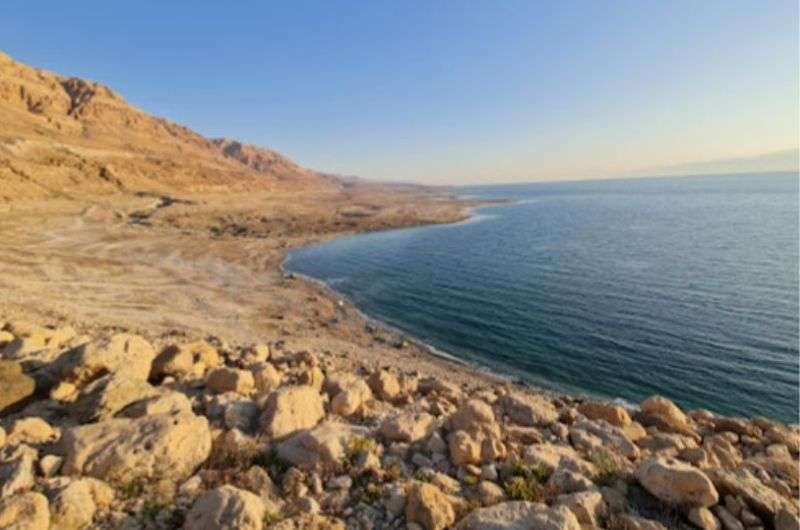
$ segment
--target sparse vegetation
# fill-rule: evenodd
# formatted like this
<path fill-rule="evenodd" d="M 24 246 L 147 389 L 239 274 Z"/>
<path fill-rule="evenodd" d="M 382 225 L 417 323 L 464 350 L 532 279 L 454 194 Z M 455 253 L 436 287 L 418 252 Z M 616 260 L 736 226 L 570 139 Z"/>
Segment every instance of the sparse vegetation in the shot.
<path fill-rule="evenodd" d="M 520 461 L 516 461 L 512 467 L 511 476 L 504 482 L 504 489 L 508 497 L 513 500 L 521 500 L 535 502 L 544 502 L 553 496 L 557 493 L 553 488 L 546 484 L 553 471 L 550 467 L 541 464 L 533 466 L 528 465 Z"/>

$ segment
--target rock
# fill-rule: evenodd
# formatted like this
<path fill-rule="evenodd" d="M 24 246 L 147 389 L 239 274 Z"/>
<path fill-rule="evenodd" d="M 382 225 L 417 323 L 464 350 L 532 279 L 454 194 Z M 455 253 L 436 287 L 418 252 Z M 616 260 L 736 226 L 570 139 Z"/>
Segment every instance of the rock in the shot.
<path fill-rule="evenodd" d="M 386 401 L 393 401 L 401 395 L 401 387 L 398 378 L 391 373 L 385 370 L 379 370 L 371 374 L 367 382 L 374 394 L 380 399 Z"/>
<path fill-rule="evenodd" d="M 48 530 L 50 526 L 50 516 L 47 498 L 40 493 L 29 492 L 0 499 L 0 529 L 5 530 Z"/>
<path fill-rule="evenodd" d="M 483 480 L 478 484 L 477 491 L 479 500 L 483 506 L 489 506 L 505 500 L 506 496 L 504 491 L 500 486 L 493 482 L 488 480 Z"/>
<path fill-rule="evenodd" d="M 722 526 L 726 530 L 745 530 L 744 526 L 728 509 L 721 505 L 718 505 L 713 508 L 714 513 L 718 518 Z"/>
<path fill-rule="evenodd" d="M 596 527 L 600 527 L 599 522 L 605 519 L 607 508 L 603 497 L 599 491 L 581 491 L 581 492 L 558 496 L 555 502 L 555 506 L 565 506 L 574 514 L 580 524 Z"/>
<path fill-rule="evenodd" d="M 705 507 L 695 507 L 690 509 L 687 516 L 690 522 L 698 528 L 702 530 L 720 530 L 721 524 L 709 509 Z"/>
<path fill-rule="evenodd" d="M 751 422 L 740 418 L 735 418 L 715 417 L 712 421 L 714 428 L 717 432 L 734 432 L 742 436 L 750 436 L 760 438 L 762 434 L 761 429 L 759 428 Z"/>
<path fill-rule="evenodd" d="M 7 434 L 8 443 L 18 444 L 22 443 L 26 444 L 35 445 L 47 443 L 55 441 L 59 436 L 59 432 L 44 420 L 38 417 L 27 417 L 16 420 L 12 423 Z"/>
<path fill-rule="evenodd" d="M 670 400 L 661 396 L 655 395 L 649 398 L 640 404 L 640 410 L 647 415 L 651 415 L 660 421 L 656 425 L 663 431 L 678 432 L 685 435 L 696 436 L 690 425 L 687 416 Z M 649 424 L 645 423 L 646 427 Z"/>
<path fill-rule="evenodd" d="M 248 370 L 243 370 L 226 367 L 220 367 L 212 370 L 206 378 L 206 385 L 209 390 L 214 393 L 218 393 L 233 392 L 244 395 L 249 395 L 255 388 L 255 383 L 253 373 Z"/>
<path fill-rule="evenodd" d="M 157 394 L 131 403 L 116 414 L 118 417 L 137 418 L 159 414 L 167 414 L 188 413 L 192 412 L 192 405 L 187 396 L 180 392 L 167 390 L 159 389 Z"/>
<path fill-rule="evenodd" d="M 591 449 L 591 447 L 584 447 L 575 441 L 580 438 L 581 432 L 589 433 L 600 440 L 603 447 L 630 459 L 634 459 L 638 457 L 639 451 L 637 447 L 625 434 L 621 429 L 610 424 L 604 420 L 590 421 L 583 420 L 575 423 L 570 429 L 570 437 L 574 445 L 578 448 Z"/>
<path fill-rule="evenodd" d="M 384 506 L 388 514 L 392 520 L 400 516 L 404 511 L 406 504 L 406 494 L 404 488 L 398 485 L 394 484 L 389 487 L 387 493 L 383 501 Z"/>
<path fill-rule="evenodd" d="M 564 469 L 570 470 L 585 475 L 594 475 L 596 472 L 595 466 L 581 457 L 572 447 L 568 446 L 552 444 L 537 444 L 525 448 L 522 457 L 524 463 L 530 466 L 534 466 L 543 465 L 553 470 Z"/>
<path fill-rule="evenodd" d="M 37 456 L 36 450 L 28 446 L 24 445 L 13 446 L 9 445 L 0 452 L 0 498 L 7 497 L 17 493 L 23 492 L 33 487 L 34 483 L 34 466 Z"/>
<path fill-rule="evenodd" d="M 346 417 L 360 412 L 364 404 L 372 398 L 372 393 L 368 385 L 362 379 L 358 379 L 347 384 L 337 393 L 333 397 L 331 401 L 331 412 Z"/>
<path fill-rule="evenodd" d="M 457 431 L 450 434 L 448 438 L 449 444 L 450 459 L 455 466 L 462 466 L 472 464 L 477 464 L 481 462 L 481 445 L 474 438 L 464 431 Z"/>
<path fill-rule="evenodd" d="M 323 386 L 325 376 L 319 366 L 314 365 L 307 368 L 297 377 L 297 382 L 302 385 L 307 385 L 313 388 L 315 391 L 320 392 Z"/>
<path fill-rule="evenodd" d="M 647 436 L 647 432 L 641 424 L 635 421 L 621 428 L 625 434 L 631 441 L 636 442 L 641 439 Z"/>
<path fill-rule="evenodd" d="M 553 472 L 548 480 L 548 484 L 553 488 L 560 493 L 572 493 L 589 490 L 595 487 L 591 479 L 581 473 L 562 467 Z"/>
<path fill-rule="evenodd" d="M 263 413 L 260 420 L 264 434 L 274 439 L 284 438 L 300 430 L 312 428 L 326 416 L 322 396 L 313 387 L 305 385 L 283 387 L 270 394 L 265 404 Z"/>
<path fill-rule="evenodd" d="M 619 514 L 614 516 L 608 526 L 617 530 L 668 530 L 665 526 L 658 522 L 650 519 L 624 514 Z"/>
<path fill-rule="evenodd" d="M 775 530 L 800 530 L 800 519 L 797 515 L 793 514 L 783 507 L 776 515 L 774 522 Z"/>
<path fill-rule="evenodd" d="M 190 376 L 202 377 L 206 371 L 220 365 L 222 361 L 216 349 L 206 341 L 200 340 L 178 346 L 174 345 L 163 350 L 155 359 L 152 364 L 151 377 L 158 379 L 168 376 L 179 378 Z"/>
<path fill-rule="evenodd" d="M 581 530 L 581 525 L 570 510 L 563 506 L 548 508 L 545 504 L 522 501 L 510 501 L 475 510 L 461 520 L 455 528 L 461 530 Z"/>
<path fill-rule="evenodd" d="M 251 493 L 229 485 L 225 485 L 205 493 L 195 502 L 186 517 L 183 529 L 188 530 L 262 530 L 265 513 L 265 506 L 259 497 Z"/>
<path fill-rule="evenodd" d="M 460 406 L 458 410 L 451 416 L 450 421 L 451 430 L 456 431 L 464 431 L 473 434 L 487 432 L 499 435 L 499 427 L 496 422 L 494 413 L 491 407 L 483 401 L 476 399 L 470 399 Z"/>
<path fill-rule="evenodd" d="M 66 430 L 61 439 L 61 451 L 65 458 L 62 472 L 67 475 L 87 475 L 122 484 L 141 478 L 180 480 L 190 475 L 208 457 L 211 447 L 211 437 L 207 420 L 192 414 L 161 414 L 134 419 L 114 419 L 95 424 L 83 425 Z"/>
<path fill-rule="evenodd" d="M 56 455 L 44 455 L 38 462 L 38 467 L 40 472 L 43 477 L 48 478 L 52 477 L 58 473 L 63 463 L 63 458 Z"/>
<path fill-rule="evenodd" d="M 268 344 L 254 344 L 244 349 L 242 353 L 242 364 L 245 366 L 250 366 L 266 362 L 271 357 L 271 350 Z"/>
<path fill-rule="evenodd" d="M 282 378 L 280 373 L 272 364 L 265 362 L 252 365 L 251 370 L 253 377 L 256 390 L 260 393 L 269 393 L 275 390 L 280 386 Z"/>
<path fill-rule="evenodd" d="M 3 390 L 0 394 L 0 416 L 4 415 L 23 406 L 34 394 L 36 386 L 34 379 L 24 374 L 21 366 L 17 361 L 0 360 L 0 386 Z"/>
<path fill-rule="evenodd" d="M 578 411 L 590 420 L 603 420 L 616 427 L 624 428 L 632 423 L 630 416 L 625 408 L 619 405 L 591 401 L 587 401 L 578 406 Z"/>
<path fill-rule="evenodd" d="M 83 344 L 67 352 L 61 356 L 53 363 L 56 376 L 59 381 L 71 383 L 78 388 L 106 374 L 116 374 L 145 382 L 148 379 L 155 353 L 151 344 L 140 336 L 128 334 L 118 334 L 111 337 L 97 340 Z"/>
<path fill-rule="evenodd" d="M 158 394 L 158 390 L 143 379 L 134 378 L 124 373 L 111 373 L 99 378 L 84 387 L 79 397 L 72 407 L 75 414 L 84 423 L 104 420 L 110 418 L 127 406 L 132 403 Z"/>
<path fill-rule="evenodd" d="M 47 488 L 47 495 L 50 500 L 51 525 L 61 530 L 79 530 L 91 525 L 96 510 L 107 508 L 114 500 L 114 490 L 100 480 L 89 478 L 75 479 L 62 484 L 58 484 L 53 488 Z"/>
<path fill-rule="evenodd" d="M 665 502 L 677 505 L 702 506 L 708 507 L 717 503 L 719 499 L 718 493 L 711 480 L 702 471 L 675 459 L 658 457 L 644 461 L 639 467 L 636 473 L 637 479 L 644 488 L 656 497 Z"/>
<path fill-rule="evenodd" d="M 260 409 L 256 403 L 249 399 L 241 398 L 228 403 L 225 407 L 223 415 L 224 424 L 227 429 L 238 429 L 242 431 L 250 433 L 253 431 L 260 413 Z"/>
<path fill-rule="evenodd" d="M 781 510 L 786 510 L 794 514 L 798 514 L 798 507 L 787 498 L 782 496 L 772 489 L 762 483 L 750 470 L 744 469 L 729 470 L 717 468 L 709 471 L 709 477 L 720 492 L 741 497 L 757 514 L 770 521 L 774 519 Z"/>
<path fill-rule="evenodd" d="M 447 496 L 435 486 L 420 482 L 415 482 L 409 487 L 405 511 L 407 521 L 418 524 L 426 530 L 442 530 L 455 523 L 455 512 Z"/>
<path fill-rule="evenodd" d="M 0 429 L 0 448 L 2 448 L 6 443 L 7 437 L 6 432 L 1 426 Z"/>
<path fill-rule="evenodd" d="M 367 429 L 336 422 L 328 421 L 322 423 L 311 429 L 298 432 L 278 445 L 278 455 L 283 459 L 300 468 L 313 468 L 317 467 L 330 468 L 339 465 L 346 454 L 352 439 L 357 436 L 367 436 Z"/>
<path fill-rule="evenodd" d="M 507 394 L 501 398 L 500 402 L 506 414 L 512 422 L 525 426 L 541 426 L 550 424 L 558 420 L 558 413 L 552 403 L 545 397 L 538 395 Z"/>
<path fill-rule="evenodd" d="M 675 433 L 653 433 L 642 438 L 636 443 L 640 448 L 648 450 L 652 452 L 666 451 L 673 450 L 677 452 L 686 449 L 696 448 L 697 444 L 693 438 L 688 437 Z"/>
<path fill-rule="evenodd" d="M 409 409 L 407 409 L 397 414 L 388 418 L 381 424 L 380 431 L 383 437 L 388 440 L 411 443 L 419 441 L 427 437 L 433 431 L 435 418 L 430 414 Z"/>

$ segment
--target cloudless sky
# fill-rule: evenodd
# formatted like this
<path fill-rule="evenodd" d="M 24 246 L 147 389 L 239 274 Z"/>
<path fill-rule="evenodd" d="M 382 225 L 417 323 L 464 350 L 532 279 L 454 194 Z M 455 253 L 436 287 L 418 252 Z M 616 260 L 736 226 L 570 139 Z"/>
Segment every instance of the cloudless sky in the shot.
<path fill-rule="evenodd" d="M 3 0 L 0 4 L 0 49 L 21 61 L 61 73 L 101 81 L 147 112 L 185 124 L 208 136 L 227 136 L 277 149 L 311 168 L 366 177 L 441 183 L 511 181 L 593 177 L 702 160 L 748 156 L 798 146 L 798 5 L 796 0 L 743 1 L 622 0 L 608 1 L 329 1 L 257 2 L 183 1 L 57 1 Z"/>

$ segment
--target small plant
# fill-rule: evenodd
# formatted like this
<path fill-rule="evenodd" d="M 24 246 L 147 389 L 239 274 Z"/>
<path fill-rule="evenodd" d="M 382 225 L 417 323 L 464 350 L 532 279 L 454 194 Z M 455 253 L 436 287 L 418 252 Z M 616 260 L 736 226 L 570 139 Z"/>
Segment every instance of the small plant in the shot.
<path fill-rule="evenodd" d="M 351 497 L 354 501 L 356 503 L 362 502 L 369 505 L 373 505 L 379 501 L 382 496 L 380 488 L 376 483 L 372 482 L 359 485 L 352 490 Z"/>
<path fill-rule="evenodd" d="M 613 484 L 621 475 L 621 470 L 618 462 L 611 454 L 604 452 L 597 452 L 592 455 L 591 460 L 597 469 L 597 473 L 595 477 L 595 482 L 602 486 L 608 486 Z"/>
<path fill-rule="evenodd" d="M 375 446 L 375 440 L 371 438 L 356 435 L 351 437 L 348 442 L 347 448 L 343 457 L 340 463 L 343 471 L 348 474 L 353 470 L 356 465 L 357 460 L 360 454 L 372 451 Z"/>
<path fill-rule="evenodd" d="M 513 465 L 510 477 L 504 482 L 504 489 L 508 497 L 513 500 L 518 500 L 534 502 L 544 502 L 554 495 L 554 488 L 546 484 L 553 472 L 552 468 L 543 464 L 529 465 L 517 460 Z"/>
<path fill-rule="evenodd" d="M 432 480 L 432 476 L 430 472 L 420 468 L 413 473 L 413 478 L 418 481 L 425 482 L 429 482 Z"/>
<path fill-rule="evenodd" d="M 145 519 L 151 521 L 155 521 L 159 514 L 165 507 L 165 505 L 158 503 L 146 503 L 142 509 L 142 514 Z"/>
<path fill-rule="evenodd" d="M 395 482 L 403 478 L 404 474 L 402 469 L 399 464 L 392 464 L 385 469 L 385 481 L 390 482 Z"/>
<path fill-rule="evenodd" d="M 120 497 L 124 500 L 128 500 L 137 498 L 141 496 L 144 492 L 144 485 L 141 481 L 133 480 L 123 485 L 120 491 Z"/>
<path fill-rule="evenodd" d="M 286 516 L 283 512 L 279 511 L 271 512 L 273 511 L 268 511 L 264 514 L 263 521 L 264 525 L 268 526 L 279 522 L 286 518 Z"/>
<path fill-rule="evenodd" d="M 478 484 L 479 482 L 479 477 L 478 477 L 474 475 L 466 475 L 463 480 L 463 482 L 469 486 L 474 486 Z"/>

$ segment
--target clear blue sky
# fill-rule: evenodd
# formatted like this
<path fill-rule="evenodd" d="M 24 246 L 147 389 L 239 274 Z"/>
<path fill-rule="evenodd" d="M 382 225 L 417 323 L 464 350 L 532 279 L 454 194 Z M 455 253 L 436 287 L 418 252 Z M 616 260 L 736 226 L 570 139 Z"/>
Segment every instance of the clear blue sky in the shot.
<path fill-rule="evenodd" d="M 228 136 L 280 150 L 309 167 L 346 174 L 437 183 L 591 177 L 702 160 L 746 156 L 798 146 L 798 9 L 796 0 L 743 1 L 475 1 L 263 2 L 149 1 L 56 1 L 4 0 L 0 5 L 0 48 L 22 62 L 107 83 L 134 104 L 150 112 L 187 125 L 209 136 Z"/>

